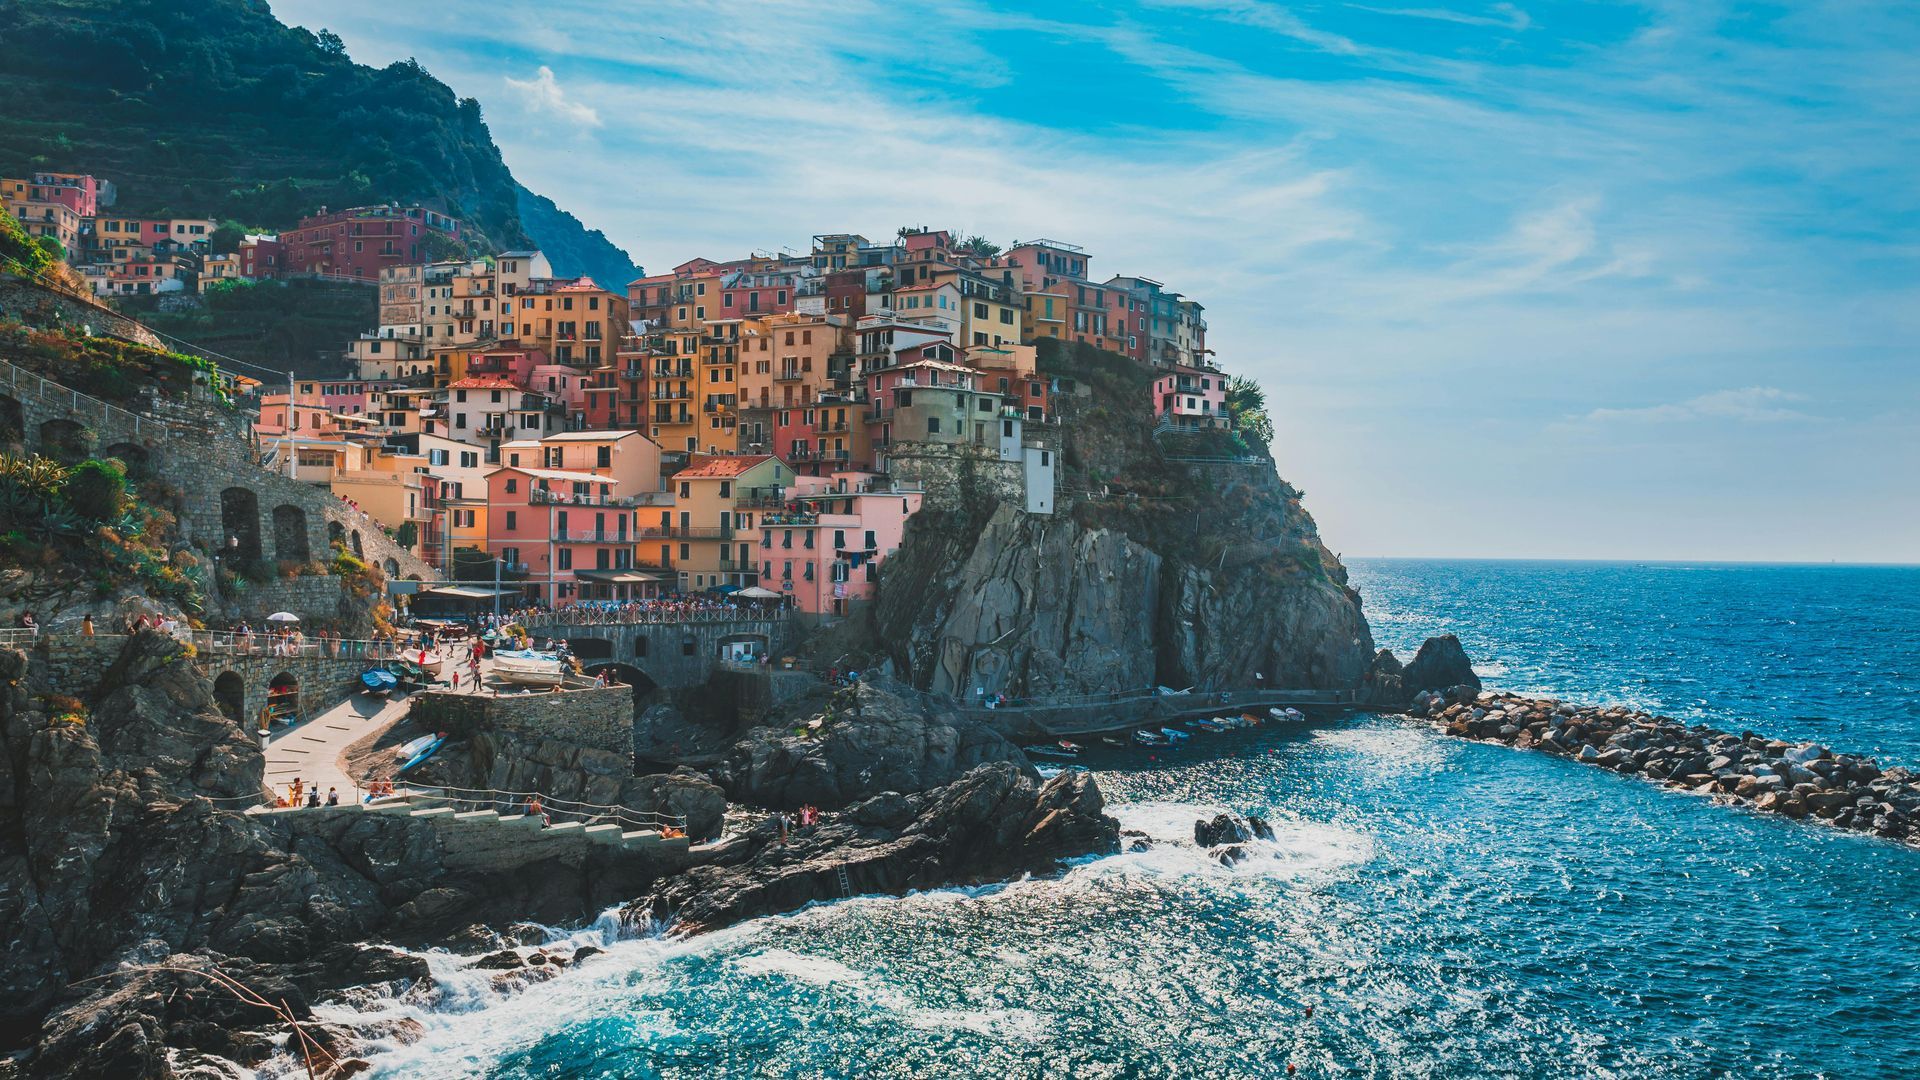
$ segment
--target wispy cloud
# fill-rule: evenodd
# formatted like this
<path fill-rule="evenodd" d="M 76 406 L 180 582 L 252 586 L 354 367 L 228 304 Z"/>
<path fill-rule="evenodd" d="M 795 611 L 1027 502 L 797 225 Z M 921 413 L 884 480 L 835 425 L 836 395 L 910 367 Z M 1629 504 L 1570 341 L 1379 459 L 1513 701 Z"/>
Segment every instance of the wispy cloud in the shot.
<path fill-rule="evenodd" d="M 1754 423 L 1813 420 L 1817 418 L 1790 405 L 1807 400 L 1804 395 L 1769 386 L 1756 386 L 1710 392 L 1679 402 L 1632 408 L 1597 408 L 1585 415 L 1584 420 L 1594 423 L 1679 423 L 1714 420 Z"/>
<path fill-rule="evenodd" d="M 559 83 L 553 70 L 542 64 L 532 80 L 504 79 L 506 85 L 518 94 L 529 111 L 550 114 L 580 127 L 593 128 L 601 127 L 602 122 L 596 110 L 587 104 L 570 99 Z"/>
<path fill-rule="evenodd" d="M 1534 25 L 1528 13 L 1510 3 L 1496 3 L 1489 7 L 1486 15 L 1435 8 L 1422 8 L 1418 9 L 1370 7 L 1365 5 L 1350 5 L 1358 9 L 1378 14 L 1456 23 L 1464 25 L 1493 27 L 1522 32 Z"/>

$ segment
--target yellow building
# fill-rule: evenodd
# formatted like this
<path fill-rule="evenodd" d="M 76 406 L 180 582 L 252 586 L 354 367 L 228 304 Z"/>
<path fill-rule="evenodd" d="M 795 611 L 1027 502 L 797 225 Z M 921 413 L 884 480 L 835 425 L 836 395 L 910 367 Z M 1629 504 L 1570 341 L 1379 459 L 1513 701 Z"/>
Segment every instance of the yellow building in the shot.
<path fill-rule="evenodd" d="M 761 538 L 756 522 L 763 509 L 781 506 L 784 493 L 794 473 L 779 459 L 771 455 L 697 456 L 669 481 L 677 503 L 671 510 L 661 509 L 658 524 L 643 519 L 642 544 L 671 545 L 682 589 L 697 591 L 728 585 L 744 587 L 757 583 L 755 553 Z"/>

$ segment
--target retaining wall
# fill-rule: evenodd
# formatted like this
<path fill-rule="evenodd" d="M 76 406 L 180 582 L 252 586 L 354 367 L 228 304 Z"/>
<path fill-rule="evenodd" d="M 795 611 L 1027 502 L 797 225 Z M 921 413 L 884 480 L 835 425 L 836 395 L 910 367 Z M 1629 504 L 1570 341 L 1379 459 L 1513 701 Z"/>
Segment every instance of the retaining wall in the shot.
<path fill-rule="evenodd" d="M 503 730 L 536 738 L 562 740 L 630 757 L 633 753 L 634 698 L 630 686 L 610 686 L 545 693 L 513 693 L 494 696 L 430 690 L 412 696 L 412 718 L 422 728 L 466 737 L 480 731 Z"/>

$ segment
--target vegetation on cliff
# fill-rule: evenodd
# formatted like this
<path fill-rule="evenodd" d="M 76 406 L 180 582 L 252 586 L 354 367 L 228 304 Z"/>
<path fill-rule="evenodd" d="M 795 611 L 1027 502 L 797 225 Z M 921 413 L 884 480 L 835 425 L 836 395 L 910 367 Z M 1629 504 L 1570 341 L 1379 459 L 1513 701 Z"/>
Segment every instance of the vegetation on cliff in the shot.
<path fill-rule="evenodd" d="M 117 404 L 135 408 L 147 391 L 178 399 L 189 395 L 196 384 L 203 384 L 224 402 L 231 404 L 217 376 L 218 366 L 205 358 L 152 348 L 121 339 L 88 334 L 85 327 L 34 328 L 18 322 L 0 322 L 0 353 L 8 361 L 72 389 Z M 18 433 L 0 430 L 0 441 L 18 441 Z M 28 316 L 32 313 L 21 312 L 8 315 Z"/>
<path fill-rule="evenodd" d="M 190 342 L 203 349 L 278 371 L 290 371 L 302 376 L 324 377 L 344 368 L 344 345 L 378 322 L 377 290 L 361 284 L 312 280 L 256 281 L 230 279 L 212 284 L 205 294 L 205 307 L 177 308 L 164 304 L 159 296 L 127 297 L 117 305 L 155 331 Z"/>
<path fill-rule="evenodd" d="M 236 219 L 255 227 L 286 228 L 321 204 L 336 207 L 388 201 L 434 201 L 473 225 L 491 248 L 536 245 L 581 261 L 554 260 L 556 273 L 604 272 L 632 261 L 598 234 L 558 211 L 522 218 L 523 194 L 494 145 L 475 98 L 460 98 L 411 59 L 376 69 L 350 61 L 337 36 L 284 26 L 257 0 L 49 0 L 33 4 L 6 0 L 0 7 L 0 173 L 11 177 L 33 169 L 90 173 L 116 182 L 121 213 Z"/>

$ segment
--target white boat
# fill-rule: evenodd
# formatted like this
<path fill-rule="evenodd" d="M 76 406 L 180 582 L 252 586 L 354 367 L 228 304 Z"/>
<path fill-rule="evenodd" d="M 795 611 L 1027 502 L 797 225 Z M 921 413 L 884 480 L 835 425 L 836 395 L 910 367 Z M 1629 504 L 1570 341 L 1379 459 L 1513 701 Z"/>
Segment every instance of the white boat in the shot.
<path fill-rule="evenodd" d="M 1285 709 L 1273 708 L 1269 710 L 1269 716 L 1275 720 L 1294 722 L 1305 720 L 1305 716 L 1300 710 L 1290 707 Z"/>
<path fill-rule="evenodd" d="M 568 669 L 556 654 L 527 650 L 498 651 L 493 654 L 492 673 L 502 681 L 518 685 L 559 686 L 564 682 Z"/>

